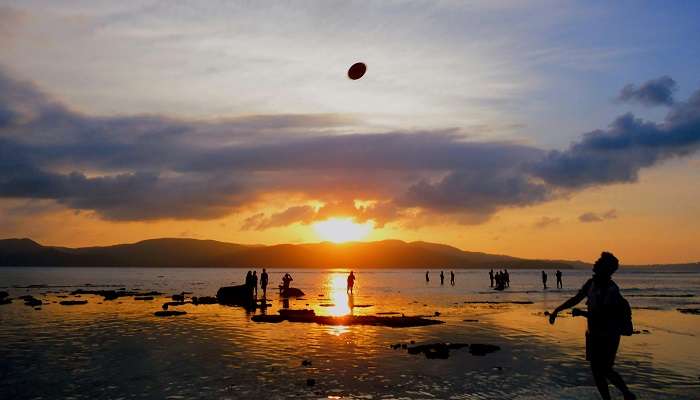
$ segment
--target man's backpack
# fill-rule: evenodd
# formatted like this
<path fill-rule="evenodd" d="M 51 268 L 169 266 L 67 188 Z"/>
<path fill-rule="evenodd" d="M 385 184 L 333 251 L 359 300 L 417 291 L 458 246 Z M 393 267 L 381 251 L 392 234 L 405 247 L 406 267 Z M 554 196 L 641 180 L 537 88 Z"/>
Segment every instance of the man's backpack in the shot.
<path fill-rule="evenodd" d="M 620 300 L 619 319 L 621 324 L 620 327 L 620 334 L 626 336 L 631 336 L 634 331 L 632 319 L 632 313 L 630 305 L 626 299 L 620 295 Z"/>

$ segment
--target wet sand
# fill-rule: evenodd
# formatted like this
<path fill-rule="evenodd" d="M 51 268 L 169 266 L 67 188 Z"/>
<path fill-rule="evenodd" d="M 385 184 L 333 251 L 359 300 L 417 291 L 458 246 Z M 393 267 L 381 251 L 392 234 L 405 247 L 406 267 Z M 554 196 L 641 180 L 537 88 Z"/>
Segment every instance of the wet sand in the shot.
<path fill-rule="evenodd" d="M 314 310 L 315 314 L 330 317 L 351 313 L 358 316 L 434 315 L 437 310 L 444 324 L 406 328 L 350 325 L 326 326 L 313 323 L 254 323 L 250 318 L 261 313 L 215 304 L 196 305 L 188 303 L 175 307 L 186 314 L 164 318 L 153 315 L 174 295 L 188 290 L 194 296 L 213 295 L 218 287 L 241 282 L 241 271 L 186 270 L 72 270 L 32 269 L 28 271 L 0 269 L 0 281 L 12 298 L 29 294 L 42 301 L 41 311 L 27 306 L 19 299 L 0 308 L 0 398 L 55 398 L 301 398 L 430 399 L 597 399 L 583 353 L 584 319 L 565 316 L 550 327 L 544 315 L 585 281 L 588 272 L 565 273 L 565 290 L 540 291 L 537 285 L 538 271 L 512 273 L 513 288 L 495 294 L 484 287 L 483 271 L 457 273 L 457 285 L 425 284 L 422 271 L 359 272 L 356 292 L 351 301 L 345 292 L 344 273 L 293 271 L 295 285 L 307 292 L 306 298 L 290 300 L 289 308 Z M 700 397 L 700 350 L 697 345 L 700 332 L 700 315 L 678 312 L 677 308 L 697 308 L 700 274 L 623 274 L 617 279 L 632 305 L 637 335 L 623 338 L 617 367 L 642 399 L 695 399 Z M 438 344 L 492 344 L 500 349 L 477 357 L 467 347 L 453 347 L 446 358 L 429 358 L 423 354 L 409 354 L 407 347 Z M 127 296 L 108 301 L 94 294 L 69 295 L 78 288 L 104 289 L 98 285 L 141 292 L 163 292 L 147 302 Z M 285 304 L 273 294 L 265 313 L 272 316 Z M 88 301 L 80 305 L 62 306 L 61 301 Z M 271 280 L 274 284 L 283 271 L 272 271 Z M 12 287 L 45 284 L 53 287 Z M 350 308 L 355 304 L 373 306 Z"/>

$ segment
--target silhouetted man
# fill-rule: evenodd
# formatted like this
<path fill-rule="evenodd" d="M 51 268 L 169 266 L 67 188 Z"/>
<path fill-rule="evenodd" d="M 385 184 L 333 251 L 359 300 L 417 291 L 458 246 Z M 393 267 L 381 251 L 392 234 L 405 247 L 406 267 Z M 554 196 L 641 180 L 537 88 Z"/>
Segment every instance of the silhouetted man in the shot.
<path fill-rule="evenodd" d="M 286 292 L 290 287 L 290 283 L 293 279 L 289 273 L 287 273 L 283 276 L 282 281 L 283 285 L 282 286 L 283 291 Z"/>
<path fill-rule="evenodd" d="M 444 271 L 441 271 L 440 274 L 440 281 L 441 285 L 444 285 Z"/>
<path fill-rule="evenodd" d="M 509 277 L 509 273 L 508 273 L 507 269 L 504 269 L 503 275 L 505 287 L 509 287 L 510 281 Z"/>
<path fill-rule="evenodd" d="M 351 271 L 347 279 L 347 290 L 345 290 L 351 294 L 353 294 L 353 290 L 355 279 L 356 279 L 354 275 L 353 271 Z"/>
<path fill-rule="evenodd" d="M 451 280 L 450 282 L 453 287 L 455 284 L 455 276 L 454 271 L 449 272 L 451 273 Z"/>
<path fill-rule="evenodd" d="M 263 268 L 263 270 L 260 276 L 260 286 L 263 292 L 263 298 L 266 298 L 266 289 L 268 284 L 268 280 L 269 278 L 265 268 Z"/>
<path fill-rule="evenodd" d="M 543 289 L 547 289 L 547 278 L 548 280 L 547 273 L 543 270 L 542 270 L 541 274 L 542 276 Z"/>
<path fill-rule="evenodd" d="M 593 266 L 593 277 L 586 282 L 577 294 L 555 309 L 550 315 L 549 321 L 553 325 L 558 313 L 577 304 L 587 297 L 588 312 L 577 312 L 588 317 L 588 328 L 586 334 L 586 359 L 589 361 L 595 382 L 601 396 L 605 400 L 611 399 L 608 387 L 608 381 L 618 388 L 622 393 L 625 400 L 633 400 L 637 397 L 630 391 L 621 377 L 613 368 L 616 354 L 622 334 L 628 335 L 632 334 L 631 313 L 628 302 L 621 296 L 618 285 L 610 278 L 619 266 L 618 259 L 612 254 L 604 251 Z"/>
<path fill-rule="evenodd" d="M 430 281 L 429 276 L 429 271 L 426 271 L 425 278 L 427 283 L 428 282 Z"/>
<path fill-rule="evenodd" d="M 557 288 L 563 288 L 562 276 L 562 272 L 559 270 L 557 270 L 556 273 L 556 280 Z"/>
<path fill-rule="evenodd" d="M 494 273 L 492 268 L 489 273 L 490 281 L 490 287 L 494 287 Z"/>

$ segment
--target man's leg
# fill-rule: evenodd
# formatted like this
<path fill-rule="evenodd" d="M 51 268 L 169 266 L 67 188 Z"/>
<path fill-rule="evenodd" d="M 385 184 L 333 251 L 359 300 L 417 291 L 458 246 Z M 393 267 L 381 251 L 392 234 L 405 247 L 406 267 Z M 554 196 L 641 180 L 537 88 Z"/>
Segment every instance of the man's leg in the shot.
<path fill-rule="evenodd" d="M 594 380 L 597 388 L 603 400 L 610 400 L 611 398 L 608 386 L 608 382 L 606 378 L 607 374 L 606 368 L 602 366 L 595 362 L 591 362 L 591 368 Z"/>

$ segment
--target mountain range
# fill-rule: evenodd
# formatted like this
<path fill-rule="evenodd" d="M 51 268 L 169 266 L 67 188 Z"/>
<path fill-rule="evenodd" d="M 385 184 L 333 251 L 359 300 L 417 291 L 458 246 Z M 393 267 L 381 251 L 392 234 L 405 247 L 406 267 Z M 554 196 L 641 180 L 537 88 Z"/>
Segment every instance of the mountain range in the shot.
<path fill-rule="evenodd" d="M 0 266 L 155 267 L 236 267 L 245 268 L 256 267 L 279 268 L 438 268 L 453 269 L 476 268 L 543 269 L 590 268 L 590 264 L 579 261 L 526 259 L 508 256 L 466 251 L 447 245 L 425 242 L 406 242 L 398 240 L 388 240 L 372 242 L 351 242 L 339 244 L 327 242 L 303 244 L 247 245 L 208 240 L 173 238 L 152 239 L 129 244 L 95 247 L 72 248 L 42 245 L 30 239 L 0 239 Z"/>

